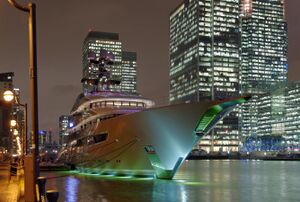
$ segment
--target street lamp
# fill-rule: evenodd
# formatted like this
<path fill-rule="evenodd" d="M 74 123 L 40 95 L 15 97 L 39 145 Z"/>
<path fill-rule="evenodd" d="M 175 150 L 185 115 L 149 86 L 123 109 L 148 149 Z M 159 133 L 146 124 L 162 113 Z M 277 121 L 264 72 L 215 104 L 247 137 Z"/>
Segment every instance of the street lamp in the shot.
<path fill-rule="evenodd" d="M 3 97 L 5 101 L 10 102 L 14 99 L 14 95 L 12 91 L 8 90 L 4 92 Z"/>
<path fill-rule="evenodd" d="M 16 137 L 19 133 L 17 129 L 14 129 L 13 133 Z"/>
<path fill-rule="evenodd" d="M 13 92 L 11 91 L 5 91 L 3 95 L 4 100 L 8 102 L 12 102 L 14 98 L 14 103 L 15 101 L 16 105 L 23 107 L 24 111 L 24 127 L 22 131 L 22 136 L 23 144 L 22 151 L 21 151 L 23 159 L 24 159 L 24 157 L 27 153 L 27 103 L 23 104 L 20 103 Z M 11 120 L 10 123 L 11 126 L 14 127 L 17 125 L 17 121 L 15 120 Z M 18 135 L 18 131 L 15 129 L 13 132 L 14 135 Z"/>
<path fill-rule="evenodd" d="M 16 120 L 11 120 L 10 122 L 10 126 L 13 127 L 15 127 L 17 124 Z"/>
<path fill-rule="evenodd" d="M 13 98 L 16 105 L 23 107 L 24 111 L 24 126 L 22 135 L 23 145 L 23 149 L 22 154 L 25 155 L 27 154 L 27 103 L 23 104 L 20 103 L 13 92 L 9 90 L 8 90 L 4 92 L 3 96 L 4 100 L 8 102 L 12 102 Z M 13 119 L 13 120 L 10 121 L 10 125 L 11 127 L 15 127 L 17 125 L 17 121 Z"/>
<path fill-rule="evenodd" d="M 30 81 L 31 103 L 31 108 L 32 140 L 33 138 L 32 145 L 32 158 L 33 156 L 32 166 L 34 177 L 33 181 L 34 185 L 30 184 L 30 188 L 32 189 L 34 198 L 32 199 L 31 195 L 28 200 L 37 200 L 35 189 L 35 185 L 37 184 L 37 178 L 39 175 L 39 169 L 38 156 L 39 150 L 38 142 L 39 144 L 38 129 L 38 96 L 37 73 L 37 54 L 36 31 L 36 6 L 34 3 L 30 3 L 26 6 L 22 6 L 13 0 L 8 0 L 9 3 L 16 8 L 24 12 L 28 13 L 29 37 L 29 59 L 30 63 L 29 67 L 30 77 Z M 26 199 L 26 190 L 25 192 L 25 201 Z"/>

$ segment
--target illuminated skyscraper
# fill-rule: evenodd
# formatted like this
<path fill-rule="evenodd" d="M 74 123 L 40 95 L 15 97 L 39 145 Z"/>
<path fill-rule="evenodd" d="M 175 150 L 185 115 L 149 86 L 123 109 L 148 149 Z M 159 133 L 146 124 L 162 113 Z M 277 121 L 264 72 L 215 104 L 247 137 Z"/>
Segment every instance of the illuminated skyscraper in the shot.
<path fill-rule="evenodd" d="M 122 52 L 122 80 L 121 85 L 122 91 L 127 92 L 135 92 L 137 91 L 136 82 L 136 77 L 137 73 L 136 66 L 137 68 L 136 62 L 137 58 L 136 57 L 136 53 L 134 52 Z"/>
<path fill-rule="evenodd" d="M 97 84 L 95 84 L 99 78 L 99 66 L 89 62 L 90 53 L 92 52 L 96 54 L 96 58 L 100 58 L 100 52 L 104 50 L 113 55 L 113 64 L 110 64 L 109 67 L 111 74 L 112 79 L 116 80 L 121 81 L 121 85 L 114 85 L 109 88 L 113 91 L 132 92 L 136 92 L 136 53 L 132 52 L 122 52 L 122 43 L 119 39 L 119 34 L 117 33 L 98 32 L 94 31 L 90 31 L 86 37 L 84 41 L 82 52 L 83 52 L 83 58 L 82 62 L 83 66 L 83 87 L 84 93 L 92 92 L 93 90 L 97 89 Z"/>
<path fill-rule="evenodd" d="M 88 59 L 90 51 L 96 53 L 96 57 L 100 57 L 100 50 L 106 50 L 114 55 L 114 63 L 111 67 L 112 76 L 118 79 L 121 79 L 121 75 L 122 67 L 121 69 L 122 61 L 122 43 L 119 39 L 119 34 L 115 33 L 98 32 L 94 31 L 90 31 L 86 37 L 84 41 L 82 52 L 83 52 L 83 58 L 82 62 L 83 66 L 83 78 L 86 80 L 83 83 L 83 88 L 85 93 L 92 91 L 94 87 L 91 83 L 87 82 L 87 80 L 97 80 L 99 77 L 99 68 L 90 63 Z M 120 87 L 117 86 L 110 90 L 120 90 Z"/>
<path fill-rule="evenodd" d="M 184 0 L 170 15 L 170 45 L 169 49 L 170 55 L 170 103 L 194 102 L 204 100 L 216 100 L 238 96 L 240 89 L 239 81 L 240 53 L 239 0 L 224 0 L 220 1 L 204 0 Z M 218 125 L 211 136 L 203 140 L 200 144 L 202 148 L 208 151 L 237 151 L 239 142 L 238 129 L 238 119 L 234 112 L 224 119 L 222 124 Z"/>
<path fill-rule="evenodd" d="M 62 145 L 64 142 L 65 138 L 69 135 L 68 130 L 69 127 L 71 127 L 70 124 L 70 119 L 68 115 L 63 115 L 59 117 L 59 145 Z"/>
<path fill-rule="evenodd" d="M 287 83 L 283 82 L 275 86 L 270 92 L 258 95 L 250 102 L 252 103 L 250 113 L 253 127 L 249 136 L 244 137 L 242 150 L 247 151 L 275 151 L 300 152 L 300 83 L 298 82 Z"/>
<path fill-rule="evenodd" d="M 287 70 L 288 66 L 287 61 L 287 24 L 284 15 L 284 0 L 242 0 L 241 10 L 242 8 L 242 47 L 242 63 L 241 67 L 242 78 L 241 82 L 242 86 L 242 94 L 258 94 L 266 92 L 270 89 L 271 86 L 283 81 L 286 81 L 287 77 Z"/>
<path fill-rule="evenodd" d="M 286 101 L 285 105 L 286 109 L 285 124 L 284 130 L 285 128 L 285 135 L 284 139 L 285 139 L 284 145 L 289 151 L 293 151 L 298 152 L 300 151 L 300 82 L 298 81 L 299 82 L 294 82 L 289 84 L 288 87 L 285 87 L 286 92 L 285 93 L 286 98 L 285 96 Z"/>
<path fill-rule="evenodd" d="M 241 75 L 241 91 L 242 95 L 250 94 L 254 95 L 252 101 L 245 103 L 241 109 L 242 110 L 241 117 L 241 132 L 243 137 L 261 135 L 264 130 L 266 134 L 270 134 L 270 127 L 263 129 L 259 125 L 264 123 L 259 120 L 264 117 L 265 121 L 271 123 L 270 112 L 261 114 L 259 110 L 263 108 L 266 109 L 273 105 L 276 100 L 268 104 L 263 98 L 257 95 L 268 93 L 270 93 L 270 89 L 274 89 L 274 86 L 282 82 L 286 82 L 288 66 L 287 61 L 287 48 L 288 44 L 287 39 L 287 24 L 285 19 L 284 6 L 284 0 L 241 0 L 241 17 L 242 21 L 241 26 L 242 30 L 241 45 L 242 50 Z M 269 102 L 271 102 L 271 100 L 264 96 Z M 263 124 L 266 126 L 271 124 Z"/>

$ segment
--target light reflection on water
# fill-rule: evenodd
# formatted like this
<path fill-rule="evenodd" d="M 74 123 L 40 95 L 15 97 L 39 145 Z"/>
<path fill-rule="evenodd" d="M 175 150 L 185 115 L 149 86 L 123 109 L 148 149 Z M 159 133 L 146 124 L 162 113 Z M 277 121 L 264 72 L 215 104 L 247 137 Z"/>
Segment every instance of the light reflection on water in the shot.
<path fill-rule="evenodd" d="M 244 201 L 242 202 L 259 201 L 269 202 L 278 201 L 300 201 L 300 195 L 299 191 L 300 183 L 300 175 L 298 174 L 300 166 L 300 162 L 260 161 L 187 161 L 182 165 L 180 170 L 173 180 L 146 179 L 92 175 L 84 175 L 73 172 L 50 172 L 41 174 L 54 178 L 47 180 L 47 189 L 54 188 L 58 189 L 60 193 L 59 201 L 75 202 L 76 201 L 86 202 L 93 201 L 128 201 L 132 202 L 137 201 L 180 201 L 184 202 L 188 201 L 219 202 L 217 201 L 227 202 Z"/>
<path fill-rule="evenodd" d="M 70 176 L 65 179 L 65 189 L 64 189 L 66 193 L 69 193 L 65 195 L 65 201 L 77 201 L 78 187 L 79 189 L 80 180 L 75 177 L 71 176 Z"/>

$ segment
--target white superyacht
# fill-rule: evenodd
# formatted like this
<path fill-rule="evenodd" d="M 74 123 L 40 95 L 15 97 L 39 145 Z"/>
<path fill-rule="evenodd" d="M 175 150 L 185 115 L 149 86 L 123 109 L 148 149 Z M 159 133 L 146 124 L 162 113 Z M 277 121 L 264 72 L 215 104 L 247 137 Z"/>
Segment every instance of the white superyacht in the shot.
<path fill-rule="evenodd" d="M 239 104 L 248 100 L 250 98 L 238 98 L 223 102 L 202 102 L 181 104 L 155 108 L 153 101 L 144 98 L 136 94 L 132 94 L 110 91 L 109 86 L 120 84 L 111 78 L 107 65 L 113 61 L 110 57 L 101 57 L 98 59 L 91 59 L 90 62 L 97 62 L 100 66 L 100 73 L 103 77 L 98 81 L 101 88 L 85 95 L 81 94 L 76 101 L 70 114 L 73 123 L 73 127 L 69 129 L 69 135 L 67 143 L 59 154 L 58 161 L 73 165 L 82 172 L 95 173 L 106 175 L 129 176 L 152 176 L 163 179 L 172 179 L 179 167 L 197 142 L 212 129 L 214 125 L 235 107 Z"/>

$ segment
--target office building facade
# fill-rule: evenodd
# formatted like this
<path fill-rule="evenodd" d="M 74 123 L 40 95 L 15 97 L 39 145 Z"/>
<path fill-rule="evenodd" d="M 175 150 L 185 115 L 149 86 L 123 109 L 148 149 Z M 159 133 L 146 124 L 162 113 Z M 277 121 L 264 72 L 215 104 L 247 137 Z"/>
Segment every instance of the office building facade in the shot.
<path fill-rule="evenodd" d="M 244 104 L 241 108 L 241 137 L 246 137 L 264 134 L 274 134 L 271 130 L 271 124 L 274 120 L 270 117 L 260 115 L 265 112 L 260 110 L 264 109 L 271 117 L 272 111 L 266 108 L 279 104 L 273 102 L 282 102 L 281 97 L 276 100 L 271 97 L 275 94 L 270 93 L 275 89 L 278 84 L 283 83 L 287 81 L 287 69 L 288 71 L 287 54 L 288 43 L 287 36 L 287 24 L 285 19 L 284 0 L 241 0 L 241 27 L 242 31 L 241 40 L 241 94 L 245 95 L 249 94 L 253 95 L 253 99 L 249 102 Z M 265 128 L 261 128 L 260 124 L 265 124 Z M 263 116 L 265 120 L 260 120 Z"/>
<path fill-rule="evenodd" d="M 59 118 L 59 145 L 63 145 L 64 143 L 65 138 L 69 135 L 68 130 L 70 126 L 71 121 L 68 115 L 61 115 Z"/>
<path fill-rule="evenodd" d="M 284 0 L 242 0 L 241 11 L 241 17 L 242 21 L 241 25 L 242 29 L 241 46 L 242 50 L 241 77 L 241 90 L 242 94 L 259 94 L 268 92 L 271 87 L 281 82 L 285 82 L 287 79 L 287 71 L 288 67 L 287 58 L 287 25 L 284 14 Z"/>
<path fill-rule="evenodd" d="M 225 0 L 221 1 L 199 0 L 184 0 L 170 15 L 170 44 L 169 48 L 170 56 L 170 93 L 169 98 L 171 104 L 187 102 L 195 102 L 203 100 L 218 100 L 231 97 L 235 97 L 239 95 L 240 87 L 239 81 L 240 53 L 240 41 L 239 0 Z M 200 148 L 209 151 L 237 151 L 239 146 L 238 125 L 238 119 L 237 112 L 232 112 L 218 124 L 210 137 L 205 137 L 200 143 Z"/>
<path fill-rule="evenodd" d="M 86 37 L 83 44 L 82 53 L 83 57 L 82 61 L 83 67 L 83 90 L 85 94 L 90 92 L 97 91 L 98 87 L 97 85 L 99 78 L 100 68 L 99 70 L 99 65 L 90 62 L 89 58 L 91 53 L 95 53 L 95 58 L 99 58 L 101 56 L 101 52 L 105 51 L 112 56 L 113 63 L 109 64 L 108 68 L 111 74 L 111 79 L 121 82 L 121 85 L 112 85 L 110 88 L 111 91 L 134 92 L 136 91 L 136 55 L 134 57 L 134 53 L 122 53 L 122 43 L 119 39 L 119 34 L 117 33 L 100 32 L 94 31 L 90 31 Z M 122 60 L 123 55 L 127 61 Z M 135 74 L 133 77 L 132 74 Z M 122 66 L 125 65 L 125 67 Z"/>
<path fill-rule="evenodd" d="M 123 92 L 129 92 L 136 93 L 137 91 L 137 82 L 136 84 L 137 78 L 136 79 L 137 74 L 137 65 L 136 60 L 137 62 L 137 56 L 135 52 L 124 52 L 123 50 L 122 55 L 122 75 L 121 88 Z"/>
<path fill-rule="evenodd" d="M 284 141 L 283 143 L 286 149 L 286 150 L 290 151 L 299 152 L 300 150 L 300 82 L 298 81 L 299 82 L 294 82 L 290 83 L 286 89 L 285 95 L 286 97 L 286 101 L 285 105 L 286 109 L 285 124 L 285 136 Z"/>
<path fill-rule="evenodd" d="M 274 87 L 274 89 L 270 92 L 254 96 L 252 110 L 250 113 L 250 117 L 254 119 L 253 124 L 254 128 L 251 132 L 251 136 L 245 136 L 242 146 L 242 151 L 263 151 L 296 152 L 300 152 L 300 109 L 299 105 L 300 99 L 300 82 L 293 82 L 289 83 L 283 82 Z"/>

